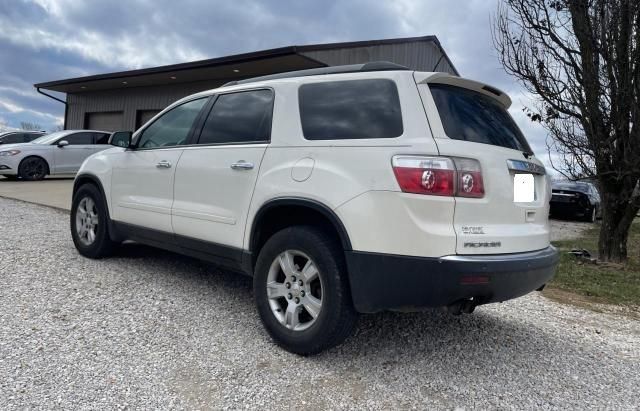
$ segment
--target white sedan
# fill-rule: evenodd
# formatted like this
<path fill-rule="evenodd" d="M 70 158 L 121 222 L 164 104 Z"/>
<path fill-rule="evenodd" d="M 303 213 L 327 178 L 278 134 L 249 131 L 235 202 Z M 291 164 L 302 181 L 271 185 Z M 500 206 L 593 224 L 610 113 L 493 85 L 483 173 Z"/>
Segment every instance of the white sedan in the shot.
<path fill-rule="evenodd" d="M 66 130 L 46 135 L 27 143 L 4 145 L 0 147 L 0 174 L 9 179 L 40 180 L 47 175 L 76 173 L 86 158 L 95 153 L 111 147 L 108 143 L 110 133 L 105 131 L 85 130 Z"/>

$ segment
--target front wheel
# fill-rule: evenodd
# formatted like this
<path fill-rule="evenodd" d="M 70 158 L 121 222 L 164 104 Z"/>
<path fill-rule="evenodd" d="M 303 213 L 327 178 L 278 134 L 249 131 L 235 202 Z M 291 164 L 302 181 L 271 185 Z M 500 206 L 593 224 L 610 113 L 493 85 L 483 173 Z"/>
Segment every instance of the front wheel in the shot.
<path fill-rule="evenodd" d="M 79 188 L 73 197 L 70 220 L 71 232 L 74 243 L 78 251 L 84 256 L 95 259 L 109 256 L 113 251 L 115 244 L 110 238 L 108 230 L 108 215 L 106 203 L 100 191 L 92 184 L 85 184 Z"/>
<path fill-rule="evenodd" d="M 20 164 L 18 168 L 18 174 L 21 179 L 29 181 L 36 181 L 41 180 L 45 178 L 49 171 L 48 166 L 45 160 L 39 157 L 26 157 Z"/>
<path fill-rule="evenodd" d="M 302 355 L 310 355 L 340 344 L 355 330 L 358 315 L 352 305 L 343 253 L 338 242 L 320 230 L 313 227 L 300 226 L 287 228 L 273 235 L 262 248 L 257 261 L 254 279 L 254 291 L 258 312 L 266 329 L 276 343 L 290 352 Z"/>

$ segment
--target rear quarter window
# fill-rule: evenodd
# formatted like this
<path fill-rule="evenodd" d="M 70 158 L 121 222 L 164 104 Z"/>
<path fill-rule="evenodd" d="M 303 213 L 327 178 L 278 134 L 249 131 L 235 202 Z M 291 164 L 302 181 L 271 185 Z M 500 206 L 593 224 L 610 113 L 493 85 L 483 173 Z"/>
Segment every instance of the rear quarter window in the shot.
<path fill-rule="evenodd" d="M 516 124 L 505 108 L 499 102 L 488 96 L 478 92 L 460 87 L 441 84 L 430 84 L 429 88 L 434 100 L 446 134 L 451 139 L 461 140 L 487 144 L 509 148 L 525 152 L 531 152 L 529 145 Z"/>
<path fill-rule="evenodd" d="M 364 80 L 355 80 L 314 83 L 302 85 L 299 90 L 299 105 L 304 139 L 311 140 L 375 139 L 399 137 L 403 132 L 403 127 L 399 96 L 396 84 L 392 81 L 387 79 L 368 79 Z"/>

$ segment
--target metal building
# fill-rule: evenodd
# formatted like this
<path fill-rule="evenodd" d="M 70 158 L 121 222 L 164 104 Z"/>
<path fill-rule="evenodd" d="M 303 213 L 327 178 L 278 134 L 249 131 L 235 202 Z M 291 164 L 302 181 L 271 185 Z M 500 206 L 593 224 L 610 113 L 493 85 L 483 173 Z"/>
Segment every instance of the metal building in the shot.
<path fill-rule="evenodd" d="M 134 130 L 172 102 L 193 93 L 217 87 L 229 81 L 289 71 L 328 66 L 363 63 L 371 61 L 389 61 L 422 71 L 439 71 L 459 75 L 435 36 L 419 37 L 285 47 L 186 63 L 104 74 L 40 83 L 34 85 L 40 93 L 56 99 L 65 104 L 64 129 Z M 42 90 L 48 90 L 66 93 L 66 102 L 53 97 Z"/>

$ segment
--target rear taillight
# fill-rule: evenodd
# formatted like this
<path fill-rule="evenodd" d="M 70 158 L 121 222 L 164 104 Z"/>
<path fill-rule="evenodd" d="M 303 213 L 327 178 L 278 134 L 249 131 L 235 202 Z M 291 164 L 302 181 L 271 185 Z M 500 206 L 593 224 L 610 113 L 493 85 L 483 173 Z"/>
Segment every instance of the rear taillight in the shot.
<path fill-rule="evenodd" d="M 394 156 L 392 160 L 393 170 L 402 192 L 421 194 L 445 196 L 455 196 L 479 198 L 484 196 L 484 187 L 480 165 L 477 160 L 462 158 L 458 158 L 418 156 Z"/>
<path fill-rule="evenodd" d="M 456 195 L 462 197 L 480 198 L 484 196 L 484 187 L 481 169 L 478 161 L 473 159 L 459 158 L 453 158 L 457 174 L 457 188 Z"/>
<path fill-rule="evenodd" d="M 454 165 L 451 159 L 443 157 L 399 156 L 395 156 L 392 161 L 393 169 L 399 184 L 403 192 L 434 195 L 449 196 L 454 195 L 455 189 L 455 170 Z"/>

